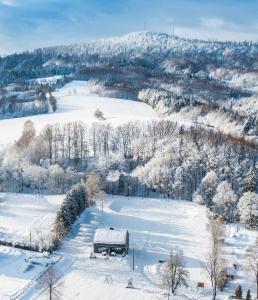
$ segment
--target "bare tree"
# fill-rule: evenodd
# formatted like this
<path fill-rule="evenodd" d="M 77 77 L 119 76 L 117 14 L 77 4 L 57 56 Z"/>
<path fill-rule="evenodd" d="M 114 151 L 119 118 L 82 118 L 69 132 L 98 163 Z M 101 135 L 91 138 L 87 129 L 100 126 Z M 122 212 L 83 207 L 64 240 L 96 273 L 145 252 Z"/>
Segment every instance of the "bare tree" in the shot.
<path fill-rule="evenodd" d="M 223 224 L 221 219 L 217 218 L 218 219 L 212 219 L 210 223 L 210 227 L 211 241 L 212 245 L 220 247 L 223 244 L 225 236 L 224 235 L 224 231 Z"/>
<path fill-rule="evenodd" d="M 40 279 L 39 280 L 39 286 L 47 296 L 47 299 L 50 300 L 57 300 L 61 299 L 62 295 L 62 283 L 58 283 L 58 278 L 57 273 L 53 270 L 52 266 L 51 268 L 47 269 Z"/>
<path fill-rule="evenodd" d="M 55 97 L 54 97 L 50 91 L 49 92 L 49 100 L 51 107 L 54 113 L 57 109 L 57 101 Z"/>
<path fill-rule="evenodd" d="M 96 172 L 91 172 L 87 177 L 85 184 L 85 188 L 89 202 L 91 202 L 92 203 L 98 201 L 96 200 L 100 200 L 102 208 L 102 212 L 103 212 L 104 200 L 104 195 L 101 178 L 100 177 Z"/>
<path fill-rule="evenodd" d="M 225 283 L 226 278 L 225 275 L 226 271 L 225 262 L 222 258 L 221 253 L 221 248 L 223 232 L 223 228 L 222 225 L 219 220 L 212 220 L 211 223 L 211 248 L 206 261 L 204 264 L 204 269 L 207 273 L 210 280 L 213 292 L 213 300 L 217 299 L 216 298 L 218 288 L 222 288 Z"/>
<path fill-rule="evenodd" d="M 258 245 L 252 247 L 251 251 L 248 254 L 249 268 L 252 273 L 253 273 L 255 281 L 256 286 L 257 300 L 258 298 Z"/>
<path fill-rule="evenodd" d="M 179 287 L 184 286 L 188 287 L 187 280 L 187 279 L 189 275 L 187 270 L 185 270 L 183 256 L 183 251 L 178 248 L 171 250 L 169 257 L 164 266 L 163 275 L 163 281 L 164 285 L 168 288 L 168 292 L 172 291 L 173 295 Z"/>
<path fill-rule="evenodd" d="M 33 121 L 27 120 L 24 124 L 23 131 L 21 136 L 17 143 L 19 145 L 17 146 L 25 147 L 29 145 L 35 137 L 36 136 L 36 132 Z"/>
<path fill-rule="evenodd" d="M 49 163 L 52 164 L 53 160 L 53 143 L 54 137 L 53 130 L 54 126 L 52 125 L 47 125 L 44 130 L 43 132 L 43 136 L 47 146 L 48 151 Z"/>
<path fill-rule="evenodd" d="M 215 246 L 211 250 L 208 256 L 206 263 L 204 264 L 204 268 L 208 274 L 211 284 L 213 292 L 213 300 L 217 299 L 216 298 L 218 288 L 221 287 L 221 277 L 224 277 L 225 271 L 225 263 L 223 259 L 221 257 L 219 248 Z"/>

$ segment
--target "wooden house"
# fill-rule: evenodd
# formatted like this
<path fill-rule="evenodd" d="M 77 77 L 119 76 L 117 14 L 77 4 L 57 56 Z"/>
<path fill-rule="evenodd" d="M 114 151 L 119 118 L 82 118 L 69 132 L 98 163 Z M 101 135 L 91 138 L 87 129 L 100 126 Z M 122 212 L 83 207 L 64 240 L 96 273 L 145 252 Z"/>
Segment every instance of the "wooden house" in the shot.
<path fill-rule="evenodd" d="M 120 230 L 112 228 L 100 228 L 96 230 L 93 243 L 94 253 L 101 253 L 105 251 L 108 253 L 110 253 L 114 252 L 118 254 L 122 254 L 126 255 L 128 253 L 129 247 L 129 232 L 126 230 Z"/>

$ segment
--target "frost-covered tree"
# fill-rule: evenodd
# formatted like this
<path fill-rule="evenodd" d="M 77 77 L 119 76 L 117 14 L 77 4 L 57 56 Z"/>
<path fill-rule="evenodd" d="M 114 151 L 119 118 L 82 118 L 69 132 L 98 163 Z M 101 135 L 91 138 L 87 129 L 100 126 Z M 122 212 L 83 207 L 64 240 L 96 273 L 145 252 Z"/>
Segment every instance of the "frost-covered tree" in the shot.
<path fill-rule="evenodd" d="M 58 244 L 61 239 L 66 233 L 70 228 L 72 224 L 76 221 L 77 217 L 83 212 L 85 208 L 89 206 L 89 204 L 84 186 L 80 182 L 71 188 L 68 192 L 60 208 L 57 213 L 52 232 L 53 236 L 53 241 L 54 245 L 58 245 Z"/>
<path fill-rule="evenodd" d="M 24 124 L 23 131 L 21 136 L 17 143 L 19 146 L 24 147 L 28 146 L 33 140 L 35 138 L 36 134 L 36 132 L 35 127 L 33 122 L 29 120 L 27 120 Z"/>
<path fill-rule="evenodd" d="M 220 240 L 223 229 L 222 225 L 218 220 L 216 221 L 212 221 L 211 224 L 210 249 L 206 260 L 203 266 L 203 267 L 207 274 L 211 283 L 213 294 L 213 300 L 215 300 L 217 295 L 217 292 L 218 288 L 222 288 L 225 284 L 226 280 L 225 277 L 226 271 L 225 262 L 222 257 L 221 248 L 221 244 Z"/>
<path fill-rule="evenodd" d="M 60 276 L 60 274 L 59 274 L 51 267 L 46 270 L 40 278 L 38 284 L 39 282 L 39 288 L 42 289 L 43 289 L 45 295 L 48 300 L 57 300 L 62 299 L 62 287 L 63 289 L 62 282 L 61 284 L 58 280 Z"/>
<path fill-rule="evenodd" d="M 101 120 L 105 120 L 104 114 L 103 113 L 100 109 L 96 109 L 95 113 L 94 111 L 94 115 L 97 119 Z"/>
<path fill-rule="evenodd" d="M 248 229 L 257 229 L 258 227 L 258 194 L 257 194 L 253 192 L 247 192 L 243 194 L 243 196 L 239 199 L 238 208 L 238 212 L 240 217 L 240 221 L 244 223 Z"/>
<path fill-rule="evenodd" d="M 257 188 L 257 172 L 255 168 L 253 166 L 249 171 L 244 178 L 244 183 L 245 191 L 248 192 L 256 192 Z"/>
<path fill-rule="evenodd" d="M 98 199 L 101 203 L 102 209 L 103 212 L 103 208 L 104 202 L 103 204 L 104 199 L 103 184 L 100 176 L 96 172 L 92 172 L 88 174 L 88 175 L 84 185 L 87 195 L 88 198 L 91 203 L 96 202 Z"/>
<path fill-rule="evenodd" d="M 57 109 L 57 101 L 55 97 L 53 96 L 51 92 L 49 92 L 49 102 L 53 112 L 55 112 Z"/>
<path fill-rule="evenodd" d="M 216 190 L 215 196 L 213 198 L 213 206 L 212 208 L 214 212 L 223 217 L 225 221 L 232 222 L 234 219 L 236 215 L 237 196 L 235 194 L 230 185 L 227 181 L 222 181 L 218 186 Z"/>
<path fill-rule="evenodd" d="M 169 292 L 172 292 L 173 295 L 176 291 L 179 287 L 183 286 L 187 287 L 188 286 L 187 281 L 189 274 L 187 270 L 185 269 L 184 262 L 183 253 L 181 249 L 177 248 L 170 251 L 169 257 L 166 261 L 164 266 L 163 273 L 163 284 L 167 287 Z"/>
<path fill-rule="evenodd" d="M 64 169 L 57 165 L 51 165 L 53 166 L 49 166 L 48 171 L 49 169 L 49 179 L 48 177 L 49 183 L 49 189 L 48 187 L 49 192 L 58 193 L 60 194 L 65 192 L 66 188 L 66 175 Z"/>
<path fill-rule="evenodd" d="M 250 252 L 248 254 L 248 265 L 249 269 L 251 272 L 253 276 L 256 287 L 256 297 L 258 300 L 258 245 L 256 245 L 252 247 Z"/>
<path fill-rule="evenodd" d="M 202 180 L 195 193 L 194 192 L 193 200 L 201 204 L 205 204 L 207 207 L 211 207 L 212 205 L 212 200 L 215 194 L 218 183 L 218 178 L 215 172 L 212 170 L 213 171 L 209 171 Z"/>
<path fill-rule="evenodd" d="M 243 132 L 246 134 L 250 132 L 250 130 L 256 127 L 258 123 L 257 122 L 257 117 L 254 115 L 249 115 L 244 124 Z"/>

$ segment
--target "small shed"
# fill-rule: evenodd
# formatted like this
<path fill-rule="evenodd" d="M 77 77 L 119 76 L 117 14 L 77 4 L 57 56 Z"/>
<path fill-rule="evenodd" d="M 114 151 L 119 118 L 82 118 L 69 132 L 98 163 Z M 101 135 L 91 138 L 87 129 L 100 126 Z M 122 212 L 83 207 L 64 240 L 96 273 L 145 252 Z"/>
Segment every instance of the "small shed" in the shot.
<path fill-rule="evenodd" d="M 95 233 L 93 245 L 94 251 L 96 253 L 100 253 L 104 251 L 106 251 L 109 253 L 114 252 L 118 254 L 127 254 L 129 249 L 129 232 L 126 230 L 120 230 L 112 228 L 98 228 Z"/>

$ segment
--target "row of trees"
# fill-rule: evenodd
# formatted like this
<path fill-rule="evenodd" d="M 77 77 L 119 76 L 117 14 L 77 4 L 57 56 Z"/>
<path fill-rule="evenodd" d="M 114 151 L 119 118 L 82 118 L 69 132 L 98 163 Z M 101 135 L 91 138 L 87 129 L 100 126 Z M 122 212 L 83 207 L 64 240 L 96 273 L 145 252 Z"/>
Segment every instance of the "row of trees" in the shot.
<path fill-rule="evenodd" d="M 60 208 L 57 213 L 54 223 L 52 231 L 52 239 L 53 247 L 57 246 L 83 211 L 98 200 L 102 201 L 101 202 L 103 212 L 104 193 L 103 195 L 103 185 L 100 177 L 96 172 L 91 172 L 82 180 L 78 183 L 72 186 L 70 190 L 68 191 L 64 200 L 62 203 Z"/>
<path fill-rule="evenodd" d="M 240 217 L 248 226 L 255 227 L 257 218 L 257 207 L 256 203 L 257 181 L 256 167 L 257 161 L 257 150 L 254 144 L 217 133 L 207 132 L 202 129 L 185 129 L 170 121 L 136 122 L 131 122 L 115 127 L 107 123 L 95 123 L 90 127 L 81 122 L 68 123 L 64 125 L 48 125 L 44 130 L 37 134 L 32 122 L 27 121 L 20 139 L 11 147 L 0 154 L 0 188 L 5 191 L 39 191 L 43 193 L 62 193 L 66 191 L 74 184 L 84 178 L 87 173 L 96 170 L 104 180 L 105 188 L 109 193 L 118 194 L 145 196 L 155 193 L 171 198 L 193 200 L 206 205 L 212 210 L 214 214 L 223 216 L 225 221 L 230 222 Z"/>
<path fill-rule="evenodd" d="M 9 118 L 14 118 L 27 116 L 47 113 L 51 111 L 55 112 L 57 108 L 57 101 L 50 91 L 48 99 L 45 92 L 45 91 L 40 92 L 37 94 L 34 90 L 31 95 L 27 96 L 25 95 L 23 100 L 18 98 L 18 96 L 11 96 L 7 99 L 0 96 L 0 119 Z"/>

